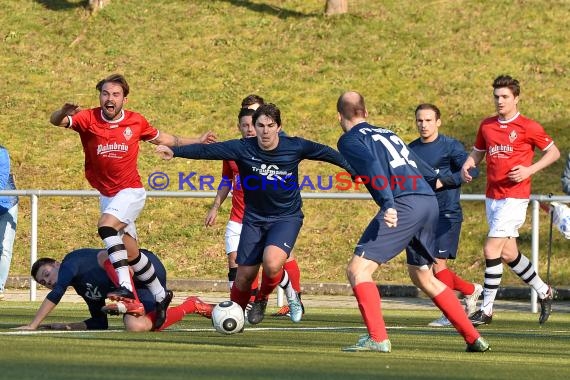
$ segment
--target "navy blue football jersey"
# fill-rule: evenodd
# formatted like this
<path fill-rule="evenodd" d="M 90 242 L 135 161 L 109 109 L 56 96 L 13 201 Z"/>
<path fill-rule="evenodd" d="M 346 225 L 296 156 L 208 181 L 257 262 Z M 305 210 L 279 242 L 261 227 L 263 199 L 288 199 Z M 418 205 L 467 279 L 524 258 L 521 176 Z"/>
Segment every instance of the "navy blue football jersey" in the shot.
<path fill-rule="evenodd" d="M 351 172 L 350 164 L 335 150 L 327 146 L 312 141 L 297 137 L 280 136 L 278 146 L 269 152 L 260 148 L 256 138 L 239 139 L 210 144 L 195 144 L 173 148 L 175 157 L 181 157 L 195 159 L 222 160 L 232 160 L 236 162 L 240 175 L 240 181 L 244 194 L 245 207 L 244 220 L 255 221 L 264 221 L 293 216 L 302 216 L 302 201 L 299 187 L 298 164 L 304 159 L 325 161 L 343 168 L 347 171 Z"/>
<path fill-rule="evenodd" d="M 468 155 L 463 145 L 458 141 L 450 137 L 439 134 L 437 138 L 432 142 L 422 144 L 421 139 L 417 139 L 410 143 L 409 147 L 435 171 L 445 186 L 435 192 L 437 197 L 440 213 L 440 217 L 461 221 L 463 219 L 462 214 L 462 209 L 460 203 L 460 188 L 462 183 L 461 174 L 461 168 Z"/>
<path fill-rule="evenodd" d="M 340 152 L 346 159 L 357 175 L 362 178 L 368 190 L 377 204 L 383 209 L 394 208 L 394 198 L 412 194 L 434 195 L 433 189 L 437 177 L 434 171 L 429 168 L 399 137 L 390 130 L 376 127 L 365 122 L 361 122 L 340 137 L 337 145 Z"/>
<path fill-rule="evenodd" d="M 97 258 L 97 254 L 102 249 L 90 248 L 84 248 L 75 250 L 67 254 L 63 259 L 60 265 L 57 282 L 54 287 L 48 294 L 46 298 L 57 305 L 64 295 L 69 286 L 73 287 L 77 294 L 82 297 L 88 306 L 91 317 L 84 321 L 88 329 L 106 329 L 108 325 L 107 315 L 100 310 L 104 306 L 107 293 L 115 289 L 114 285 L 107 275 L 104 269 L 99 266 Z M 164 277 L 158 279 L 164 284 L 166 280 L 162 264 L 159 260 L 153 253 L 146 250 L 141 250 L 153 264 L 157 272 L 157 276 Z M 142 291 L 146 291 L 146 285 L 135 282 L 135 287 Z M 143 302 L 140 292 L 139 296 Z"/>

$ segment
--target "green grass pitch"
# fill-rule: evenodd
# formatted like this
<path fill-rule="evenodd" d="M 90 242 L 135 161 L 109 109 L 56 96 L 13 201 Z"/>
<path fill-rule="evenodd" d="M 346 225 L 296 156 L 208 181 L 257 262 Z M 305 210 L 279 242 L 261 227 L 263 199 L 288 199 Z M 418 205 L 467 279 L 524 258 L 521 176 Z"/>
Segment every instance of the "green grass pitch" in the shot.
<path fill-rule="evenodd" d="M 570 375 L 570 315 L 566 313 L 553 314 L 546 326 L 539 327 L 535 313 L 501 312 L 490 325 L 479 329 L 491 345 L 491 352 L 466 354 L 464 341 L 452 328 L 426 328 L 427 323 L 438 316 L 437 311 L 413 310 L 385 310 L 385 317 L 392 345 L 392 352 L 388 354 L 370 353 L 343 353 L 340 348 L 354 343 L 365 331 L 357 309 L 311 309 L 300 324 L 268 316 L 258 327 L 247 326 L 244 333 L 227 336 L 214 332 L 209 320 L 196 315 L 191 315 L 162 333 L 127 333 L 122 330 L 119 317 L 111 318 L 112 330 L 103 332 L 22 332 L 10 329 L 31 320 L 37 305 L 29 302 L 3 302 L 0 317 L 0 339 L 2 350 L 0 357 L 0 379 L 275 379 L 542 379 L 568 379 Z M 61 303 L 48 321 L 80 321 L 87 312 L 81 304 Z"/>

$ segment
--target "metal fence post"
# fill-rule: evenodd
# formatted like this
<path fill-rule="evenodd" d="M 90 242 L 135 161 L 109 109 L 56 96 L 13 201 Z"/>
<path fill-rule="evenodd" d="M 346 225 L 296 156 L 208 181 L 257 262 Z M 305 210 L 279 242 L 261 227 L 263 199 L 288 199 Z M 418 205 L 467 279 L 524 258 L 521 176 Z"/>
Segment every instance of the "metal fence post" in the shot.
<path fill-rule="evenodd" d="M 531 260 L 535 268 L 537 275 L 539 272 L 539 208 L 540 204 L 538 200 L 531 200 L 532 207 L 531 210 L 531 227 L 532 231 L 531 240 Z M 537 302 L 537 294 L 535 290 L 531 286 L 531 312 L 535 313 L 538 311 Z"/>
<path fill-rule="evenodd" d="M 37 259 L 37 249 L 38 227 L 38 195 L 33 193 L 30 197 L 31 203 L 31 234 L 30 265 L 33 265 Z M 36 301 L 36 282 L 34 278 L 30 275 L 30 301 Z"/>

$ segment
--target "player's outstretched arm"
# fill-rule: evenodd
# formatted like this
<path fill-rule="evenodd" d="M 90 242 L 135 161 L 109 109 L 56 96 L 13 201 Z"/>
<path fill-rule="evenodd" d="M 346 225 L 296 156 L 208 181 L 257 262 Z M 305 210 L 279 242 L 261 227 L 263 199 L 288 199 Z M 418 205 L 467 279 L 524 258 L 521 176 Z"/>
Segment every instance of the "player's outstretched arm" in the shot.
<path fill-rule="evenodd" d="M 71 103 L 65 103 L 60 109 L 53 112 L 50 118 L 50 123 L 56 126 L 63 127 L 69 127 L 69 122 L 67 116 L 72 116 L 82 110 L 79 105 Z"/>
<path fill-rule="evenodd" d="M 33 320 L 30 324 L 14 328 L 18 330 L 35 330 L 39 328 L 41 323 L 51 312 L 56 306 L 56 304 L 46 298 L 42 303 L 35 316 Z"/>
<path fill-rule="evenodd" d="M 158 145 L 156 148 L 156 152 L 159 156 L 161 158 L 164 160 L 171 160 L 174 156 L 172 149 L 165 145 Z"/>
<path fill-rule="evenodd" d="M 207 144 L 216 142 L 216 137 L 214 133 L 209 131 L 196 138 L 180 137 L 176 135 L 172 135 L 167 133 L 161 132 L 157 138 L 149 141 L 150 142 L 156 145 L 164 145 L 170 147 L 174 147 L 202 143 Z"/>

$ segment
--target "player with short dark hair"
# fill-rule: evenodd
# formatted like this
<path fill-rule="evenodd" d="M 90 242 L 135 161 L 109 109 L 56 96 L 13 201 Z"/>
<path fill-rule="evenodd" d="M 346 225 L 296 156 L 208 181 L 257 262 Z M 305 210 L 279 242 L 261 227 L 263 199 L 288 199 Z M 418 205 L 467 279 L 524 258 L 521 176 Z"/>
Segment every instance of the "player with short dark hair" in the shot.
<path fill-rule="evenodd" d="M 405 249 L 407 257 L 408 271 L 413 283 L 429 296 L 462 336 L 467 344 L 467 351 L 488 351 L 489 346 L 472 325 L 453 291 L 434 276 L 431 267 L 434 263 L 435 233 L 439 214 L 437 202 L 432 187 L 441 187 L 441 183 L 433 171 L 414 154 L 398 136 L 388 129 L 375 127 L 365 121 L 368 115 L 362 95 L 353 91 L 341 94 L 337 103 L 338 119 L 344 134 L 339 138 L 338 149 L 355 171 L 357 178 L 361 177 L 380 210 L 368 225 L 356 246 L 347 268 L 347 274 L 368 332 L 353 345 L 342 349 L 349 352 L 363 351 L 390 352 L 391 348 L 382 313 L 380 293 L 372 275 L 380 265 L 389 261 Z M 392 185 L 387 187 L 386 180 Z"/>
<path fill-rule="evenodd" d="M 493 94 L 497 115 L 484 119 L 480 124 L 473 149 L 462 168 L 462 179 L 467 182 L 473 180 L 469 170 L 475 167 L 485 158 L 487 163 L 486 212 L 489 231 L 484 247 L 485 269 L 483 300 L 480 309 L 470 316 L 471 321 L 477 326 L 491 323 L 494 301 L 501 282 L 504 262 L 528 285 L 536 291 L 540 300 L 541 310 L 538 323 L 543 324 L 548 320 L 556 290 L 542 280 L 531 261 L 518 250 L 517 241 L 519 228 L 524 224 L 531 191 L 531 176 L 555 162 L 560 157 L 560 153 L 554 142 L 539 123 L 520 114 L 518 107 L 520 88 L 519 81 L 507 75 L 499 75 L 493 82 Z M 542 157 L 533 164 L 534 151 L 538 147 L 543 153 Z"/>
<path fill-rule="evenodd" d="M 250 94 L 243 99 L 241 103 L 241 108 L 251 109 L 255 111 L 259 106 L 265 104 L 264 100 L 261 96 L 254 94 Z"/>
<path fill-rule="evenodd" d="M 248 321 L 252 324 L 260 323 L 263 319 L 269 295 L 281 281 L 284 275 L 283 265 L 293 248 L 303 222 L 302 203 L 299 186 L 298 171 L 299 162 L 305 159 L 325 161 L 349 170 L 351 168 L 338 152 L 327 146 L 306 139 L 278 135 L 282 127 L 280 110 L 273 104 L 263 104 L 254 112 L 253 119 L 257 138 L 234 140 L 212 144 L 195 144 L 171 149 L 164 146 L 158 146 L 157 151 L 165 159 L 176 157 L 200 159 L 234 160 L 238 167 L 245 200 L 245 210 L 236 261 L 238 265 L 236 280 L 231 290 L 231 299 L 245 309 L 249 301 L 251 284 L 258 272 L 260 265 L 263 264 L 262 281 L 259 291 L 248 315 Z M 291 321 L 300 322 L 302 315 L 302 308 L 297 294 L 286 290 L 285 294 L 290 308 Z"/>
<path fill-rule="evenodd" d="M 115 290 L 118 285 L 118 279 L 106 251 L 93 248 L 83 248 L 68 253 L 61 262 L 51 258 L 40 258 L 32 266 L 31 275 L 37 282 L 52 290 L 45 298 L 31 323 L 17 328 L 23 330 L 34 330 L 40 328 L 62 330 L 104 330 L 108 328 L 108 322 L 107 313 L 114 314 L 124 314 L 123 321 L 127 330 L 135 332 L 157 330 L 153 327 L 156 316 L 156 305 L 153 295 L 141 281 L 134 281 L 134 287 L 142 305 L 138 307 L 131 302 L 124 303 L 120 301 L 109 305 L 105 304 L 106 294 Z M 41 324 L 60 302 L 69 287 L 73 287 L 77 294 L 82 297 L 89 309 L 91 317 L 81 322 Z M 187 314 L 196 313 L 209 318 L 214 305 L 205 303 L 196 297 L 189 297 L 181 305 L 167 309 L 165 322 L 158 328 L 161 330 L 180 320 Z M 154 265 L 156 275 L 162 286 L 166 286 L 166 270 L 156 255 L 147 250 L 141 249 L 141 253 Z"/>
<path fill-rule="evenodd" d="M 460 195 L 462 182 L 461 175 L 461 168 L 468 155 L 461 143 L 455 139 L 439 133 L 439 128 L 441 124 L 441 112 L 437 106 L 428 103 L 424 103 L 417 106 L 415 112 L 415 121 L 420 137 L 408 145 L 419 157 L 438 173 L 443 186 L 435 192 L 439 208 L 439 218 L 436 233 L 435 261 L 433 267 L 435 277 L 452 289 L 459 292 L 464 296 L 465 310 L 469 316 L 476 310 L 476 303 L 482 291 L 482 286 L 463 279 L 447 266 L 447 261 L 456 259 L 458 250 L 463 216 L 460 200 Z M 444 315 L 428 324 L 433 327 L 442 327 L 452 325 Z"/>
<path fill-rule="evenodd" d="M 52 113 L 50 121 L 53 125 L 72 129 L 80 134 L 85 156 L 85 175 L 90 184 L 101 193 L 100 200 L 101 215 L 98 222 L 98 232 L 106 247 L 111 261 L 117 273 L 121 287 L 108 296 L 112 299 L 135 299 L 129 278 L 129 264 L 138 280 L 144 281 L 155 296 L 157 310 L 156 329 L 164 322 L 166 309 L 172 298 L 172 292 L 165 290 L 158 281 L 152 265 L 145 257 L 139 254 L 135 222 L 144 205 L 146 196 L 137 167 L 140 140 L 170 146 L 202 142 L 215 141 L 215 137 L 210 131 L 197 138 L 184 138 L 157 131 L 141 114 L 124 109 L 130 89 L 125 77 L 120 74 L 112 74 L 97 83 L 96 88 L 99 93 L 100 107 L 82 110 L 77 104 L 65 103 L 62 108 Z"/>

